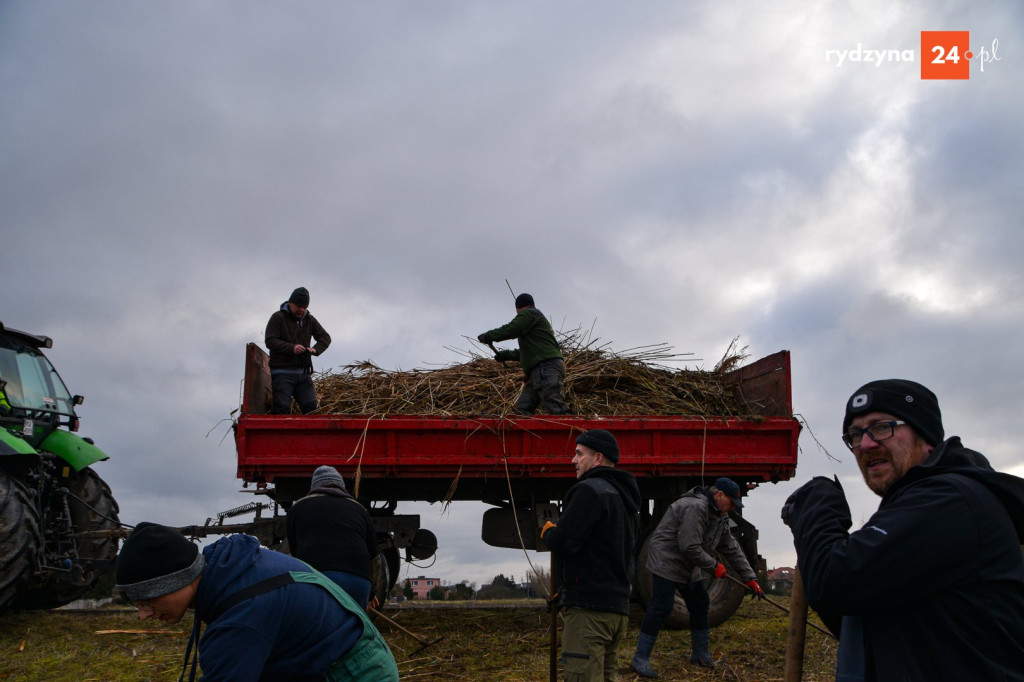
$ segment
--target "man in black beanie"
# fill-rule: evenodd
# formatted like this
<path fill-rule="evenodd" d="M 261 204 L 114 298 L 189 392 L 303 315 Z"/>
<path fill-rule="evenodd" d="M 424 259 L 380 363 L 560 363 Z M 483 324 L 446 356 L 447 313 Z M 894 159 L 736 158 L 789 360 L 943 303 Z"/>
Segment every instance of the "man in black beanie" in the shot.
<path fill-rule="evenodd" d="M 271 414 L 290 414 L 293 395 L 303 415 L 317 409 L 317 399 L 312 377 L 312 357 L 322 354 L 331 343 L 331 337 L 308 310 L 310 299 L 309 293 L 304 286 L 294 290 L 290 296 L 270 318 L 265 331 L 265 343 L 270 353 L 269 364 L 271 375 L 273 399 Z M 314 338 L 317 344 L 310 345 Z"/>
<path fill-rule="evenodd" d="M 195 651 L 205 679 L 236 680 L 398 680 L 397 667 L 388 646 L 359 605 L 336 584 L 297 559 L 262 547 L 254 536 L 228 535 L 201 550 L 175 529 L 143 521 L 139 523 L 125 541 L 116 561 L 116 589 L 137 606 L 139 619 L 155 618 L 168 623 L 178 623 L 191 608 L 196 615 L 184 666 L 189 667 L 189 651 Z M 200 640 L 199 622 L 208 623 Z"/>
<path fill-rule="evenodd" d="M 569 409 L 564 400 L 563 389 L 565 370 L 563 358 L 551 325 L 543 313 L 534 307 L 534 299 L 530 294 L 522 293 L 515 298 L 516 316 L 507 324 L 478 335 L 478 341 L 486 344 L 513 339 L 518 339 L 519 349 L 495 351 L 495 359 L 499 361 L 519 361 L 524 374 L 523 389 L 513 408 L 516 413 L 526 415 L 533 414 L 542 402 L 547 413 L 551 415 L 569 414 Z"/>
<path fill-rule="evenodd" d="M 639 526 L 640 493 L 634 474 L 614 468 L 620 457 L 618 442 L 609 431 L 599 429 L 587 431 L 578 437 L 573 459 L 578 481 L 567 491 L 558 525 L 548 522 L 541 530 L 541 539 L 554 554 L 555 573 L 558 578 L 560 603 L 564 608 L 563 660 L 566 680 L 583 681 L 617 679 L 618 647 L 627 630 L 631 584 L 635 571 L 635 557 Z"/>
<path fill-rule="evenodd" d="M 836 680 L 1024 680 L 1024 494 L 1024 479 L 993 470 L 984 456 L 963 446 L 959 437 L 945 438 L 938 402 L 933 392 L 912 380 L 890 379 L 870 382 L 856 390 L 846 403 L 842 439 L 853 453 L 867 486 L 882 498 L 878 510 L 861 529 L 851 532 L 852 516 L 839 480 L 815 477 L 790 496 L 781 515 L 792 531 L 807 599 L 840 640 Z"/>

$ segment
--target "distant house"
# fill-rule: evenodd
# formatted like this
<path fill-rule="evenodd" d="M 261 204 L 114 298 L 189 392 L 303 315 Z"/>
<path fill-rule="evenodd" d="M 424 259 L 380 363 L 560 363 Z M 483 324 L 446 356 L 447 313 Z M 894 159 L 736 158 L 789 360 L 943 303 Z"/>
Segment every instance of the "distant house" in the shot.
<path fill-rule="evenodd" d="M 428 594 L 433 588 L 441 585 L 441 578 L 430 578 L 423 576 L 408 579 L 414 593 L 416 599 L 428 599 Z"/>
<path fill-rule="evenodd" d="M 788 567 L 781 567 L 769 571 L 767 575 L 767 591 L 787 595 L 791 595 L 795 577 L 795 569 Z"/>

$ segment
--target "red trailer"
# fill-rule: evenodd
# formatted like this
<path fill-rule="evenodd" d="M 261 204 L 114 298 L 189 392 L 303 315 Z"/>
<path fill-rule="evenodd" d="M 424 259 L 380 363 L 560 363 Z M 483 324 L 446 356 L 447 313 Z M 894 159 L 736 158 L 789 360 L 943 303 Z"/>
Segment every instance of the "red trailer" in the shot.
<path fill-rule="evenodd" d="M 654 527 L 668 505 L 686 490 L 727 475 L 747 491 L 761 483 L 787 480 L 795 474 L 800 424 L 792 415 L 789 351 L 782 351 L 725 374 L 724 385 L 735 392 L 748 415 L 742 418 L 649 415 L 641 417 L 591 416 L 468 416 L 454 417 L 314 414 L 299 416 L 269 415 L 270 381 L 267 355 L 254 344 L 248 344 L 241 413 L 234 424 L 240 479 L 285 507 L 306 493 L 315 467 L 326 464 L 336 467 L 374 518 L 393 584 L 402 548 L 408 558 L 428 558 L 437 547 L 433 534 L 419 527 L 419 517 L 394 514 L 400 501 L 477 500 L 494 506 L 483 515 L 482 539 L 493 546 L 544 550 L 536 538 L 544 521 L 557 516 L 557 503 L 576 479 L 571 460 L 576 435 L 588 429 L 605 428 L 614 433 L 622 453 L 617 466 L 636 475 L 644 502 L 642 523 L 645 533 Z M 713 591 L 712 621 L 725 620 L 743 595 L 723 580 Z M 758 565 L 755 528 L 735 514 L 736 532 L 754 566 Z M 642 567 L 647 543 L 641 550 L 639 593 L 644 598 L 649 579 Z M 269 545 L 280 544 L 284 537 L 278 521 L 272 536 L 261 538 Z"/>

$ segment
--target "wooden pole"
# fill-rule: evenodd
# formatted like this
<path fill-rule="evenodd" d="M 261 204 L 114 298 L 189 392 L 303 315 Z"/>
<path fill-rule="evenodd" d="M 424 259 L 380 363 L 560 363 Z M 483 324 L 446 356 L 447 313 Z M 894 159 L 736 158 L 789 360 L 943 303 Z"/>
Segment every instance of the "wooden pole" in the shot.
<path fill-rule="evenodd" d="M 555 572 L 555 561 L 554 552 L 551 552 L 550 571 L 550 594 L 553 599 L 550 605 L 550 645 L 549 678 L 550 682 L 557 682 L 558 678 L 558 635 L 557 631 L 558 621 L 558 602 L 553 598 L 557 595 L 558 587 Z"/>
<path fill-rule="evenodd" d="M 798 568 L 795 573 L 791 597 L 784 672 L 784 682 L 800 682 L 802 678 L 805 644 L 808 606 L 801 575 Z"/>

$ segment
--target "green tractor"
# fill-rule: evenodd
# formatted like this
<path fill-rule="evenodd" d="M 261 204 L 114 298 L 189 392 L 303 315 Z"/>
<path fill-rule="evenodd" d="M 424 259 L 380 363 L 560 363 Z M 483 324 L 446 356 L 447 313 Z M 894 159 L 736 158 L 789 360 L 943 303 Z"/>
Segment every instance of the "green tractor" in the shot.
<path fill-rule="evenodd" d="M 6 328 L 0 321 L 0 614 L 11 609 L 45 609 L 59 607 L 83 596 L 106 573 L 112 570 L 117 551 L 116 535 L 90 532 L 119 529 L 118 507 L 107 484 L 89 467 L 109 457 L 89 439 L 76 435 L 79 421 L 74 408 L 82 403 L 82 396 L 72 396 L 41 349 L 52 347 L 52 339 Z"/>

